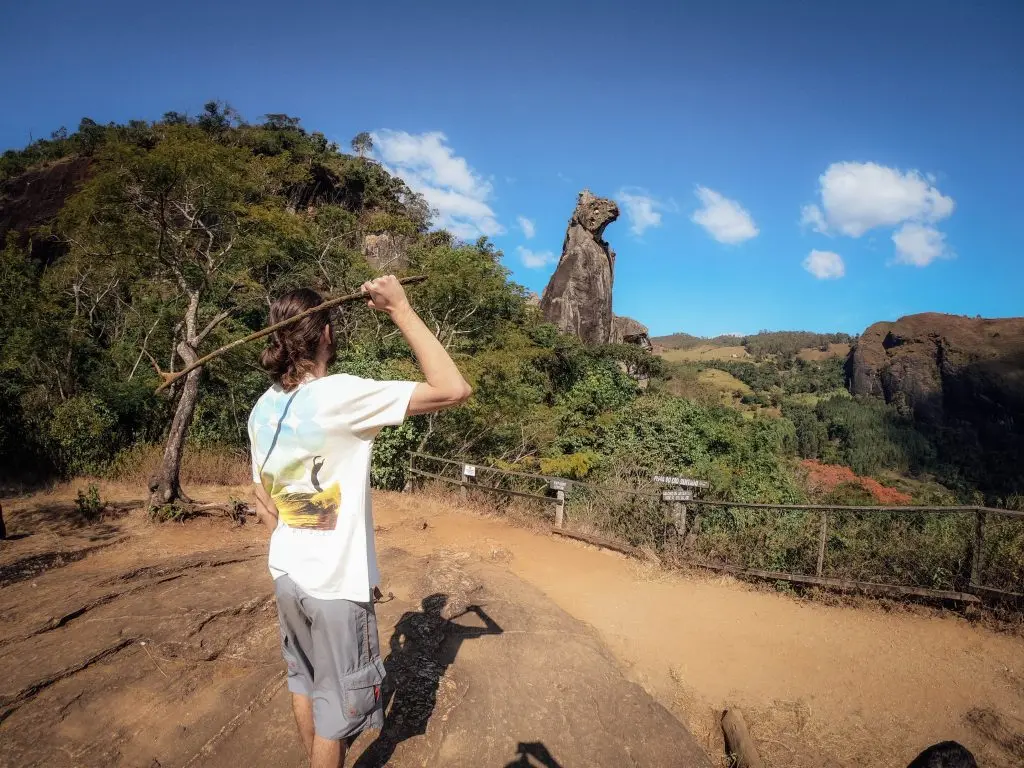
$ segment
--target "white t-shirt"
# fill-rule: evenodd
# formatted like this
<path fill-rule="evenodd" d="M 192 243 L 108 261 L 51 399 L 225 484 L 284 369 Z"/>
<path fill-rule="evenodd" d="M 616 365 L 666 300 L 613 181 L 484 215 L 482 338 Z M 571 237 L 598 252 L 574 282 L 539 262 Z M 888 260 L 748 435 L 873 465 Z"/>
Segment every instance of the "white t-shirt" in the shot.
<path fill-rule="evenodd" d="M 347 375 L 333 375 L 307 381 L 288 393 L 276 384 L 259 398 L 248 420 L 254 482 L 262 484 L 277 506 L 280 519 L 270 541 L 269 566 L 274 580 L 285 574 L 312 597 L 368 602 L 379 577 L 374 546 L 370 486 L 370 464 L 373 439 L 382 427 L 400 424 L 404 419 L 416 383 L 375 381 Z"/>

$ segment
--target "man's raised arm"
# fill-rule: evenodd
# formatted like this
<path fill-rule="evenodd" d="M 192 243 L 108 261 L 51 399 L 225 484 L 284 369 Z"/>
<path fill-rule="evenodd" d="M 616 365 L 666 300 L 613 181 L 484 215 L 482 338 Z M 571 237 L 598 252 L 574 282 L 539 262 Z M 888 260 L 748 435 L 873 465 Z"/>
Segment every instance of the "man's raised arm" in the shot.
<path fill-rule="evenodd" d="M 427 382 L 417 384 L 410 401 L 407 415 L 416 415 L 434 412 L 457 405 L 468 399 L 472 391 L 445 348 L 414 311 L 408 301 L 403 288 L 394 276 L 386 276 L 364 283 L 363 289 L 369 296 L 368 307 L 388 313 L 403 335 L 413 352 Z"/>

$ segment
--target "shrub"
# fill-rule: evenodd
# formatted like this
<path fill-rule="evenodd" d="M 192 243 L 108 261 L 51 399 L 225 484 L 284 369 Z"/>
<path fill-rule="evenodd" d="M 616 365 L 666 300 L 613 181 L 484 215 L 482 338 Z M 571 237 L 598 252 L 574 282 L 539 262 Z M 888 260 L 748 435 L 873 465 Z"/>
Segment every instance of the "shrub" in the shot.
<path fill-rule="evenodd" d="M 151 506 L 148 511 L 150 520 L 157 523 L 174 522 L 182 522 L 194 516 L 195 512 L 187 505 L 178 503 L 170 503 L 172 504 L 157 505 Z"/>
<path fill-rule="evenodd" d="M 89 521 L 94 521 L 100 517 L 104 508 L 104 504 L 101 498 L 98 486 L 94 483 L 89 483 L 86 489 L 78 489 L 75 504 L 77 513 L 82 518 Z"/>
<path fill-rule="evenodd" d="M 183 485 L 246 485 L 252 482 L 248 450 L 224 445 L 201 447 L 187 444 L 183 455 L 180 479 Z M 112 480 L 145 486 L 159 466 L 164 446 L 146 443 L 139 443 L 118 453 L 105 469 L 104 476 Z"/>
<path fill-rule="evenodd" d="M 55 446 L 61 468 L 69 475 L 99 474 L 113 455 L 112 449 L 116 444 L 115 434 L 116 424 L 114 416 L 100 399 L 88 394 L 69 398 L 56 406 L 47 425 L 48 436 Z"/>

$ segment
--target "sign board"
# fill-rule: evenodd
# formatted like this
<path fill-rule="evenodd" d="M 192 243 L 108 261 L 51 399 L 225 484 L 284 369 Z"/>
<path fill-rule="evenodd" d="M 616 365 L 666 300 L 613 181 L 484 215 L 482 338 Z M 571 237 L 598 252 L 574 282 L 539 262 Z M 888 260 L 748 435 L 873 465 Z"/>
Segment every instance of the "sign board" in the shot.
<path fill-rule="evenodd" d="M 569 482 L 565 480 L 552 478 L 548 480 L 548 484 L 550 489 L 554 491 L 566 491 L 568 487 Z"/>
<path fill-rule="evenodd" d="M 671 491 L 667 490 L 662 492 L 662 500 L 668 502 L 683 502 L 692 500 L 693 495 L 691 491 Z"/>
<path fill-rule="evenodd" d="M 652 482 L 693 488 L 709 488 L 710 484 L 708 481 L 698 480 L 688 478 L 671 476 L 653 476 Z"/>
<path fill-rule="evenodd" d="M 463 475 L 466 477 L 476 477 L 476 466 L 467 464 L 463 468 Z"/>

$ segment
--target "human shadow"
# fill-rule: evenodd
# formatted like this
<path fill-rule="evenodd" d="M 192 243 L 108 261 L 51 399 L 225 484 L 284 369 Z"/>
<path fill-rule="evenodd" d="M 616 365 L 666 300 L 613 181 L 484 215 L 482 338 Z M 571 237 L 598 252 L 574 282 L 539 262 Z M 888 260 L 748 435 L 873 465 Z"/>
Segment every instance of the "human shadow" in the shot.
<path fill-rule="evenodd" d="M 441 614 L 448 601 L 448 595 L 434 594 L 422 599 L 422 611 L 407 611 L 396 625 L 390 640 L 390 652 L 384 663 L 388 673 L 384 688 L 385 725 L 378 737 L 363 753 L 355 763 L 355 768 L 375 768 L 386 765 L 400 742 L 425 733 L 436 703 L 439 685 L 447 669 L 454 661 L 463 642 L 483 636 L 500 634 L 504 631 L 479 605 L 471 605 L 459 614 L 447 618 Z M 473 613 L 484 623 L 482 627 L 464 626 L 452 620 Z"/>
<path fill-rule="evenodd" d="M 528 743 L 520 742 L 516 751 L 517 757 L 514 761 L 507 764 L 504 768 L 562 768 L 542 742 L 532 742 Z"/>
<path fill-rule="evenodd" d="M 91 541 L 105 541 L 115 537 L 122 532 L 116 522 L 144 504 L 143 499 L 124 502 L 112 502 L 106 503 L 102 514 L 92 517 L 84 515 L 74 502 L 48 502 L 20 510 L 14 518 L 7 521 L 8 534 L 6 538 L 8 541 L 26 537 L 37 532 L 48 532 L 58 536 L 72 536 Z"/>

